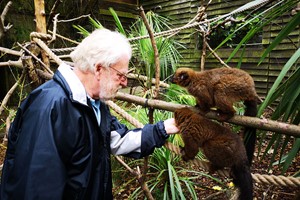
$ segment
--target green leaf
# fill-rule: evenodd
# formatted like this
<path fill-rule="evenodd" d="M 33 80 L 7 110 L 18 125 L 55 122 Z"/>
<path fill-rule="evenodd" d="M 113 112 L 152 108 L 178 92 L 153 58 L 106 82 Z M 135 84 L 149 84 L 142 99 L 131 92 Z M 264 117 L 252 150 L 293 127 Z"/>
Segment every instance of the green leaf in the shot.
<path fill-rule="evenodd" d="M 220 48 L 223 45 L 228 41 L 234 36 L 236 32 L 248 24 L 257 19 L 259 19 L 256 24 L 246 35 L 237 46 L 234 50 L 229 57 L 226 62 L 228 62 L 232 59 L 242 46 L 246 44 L 252 37 L 256 35 L 256 33 L 260 31 L 266 26 L 273 22 L 276 18 L 280 17 L 286 12 L 291 10 L 297 3 L 297 1 L 293 0 L 288 0 L 283 4 L 278 2 L 262 12 L 255 15 L 254 16 L 254 17 L 250 19 L 242 26 L 229 35 L 216 49 Z"/>
<path fill-rule="evenodd" d="M 296 156 L 298 154 L 300 147 L 300 138 L 297 138 L 293 145 L 292 149 L 291 150 L 287 156 L 287 157 L 284 163 L 282 173 L 285 173 L 286 172 L 288 168 L 291 164 L 293 160 Z"/>
<path fill-rule="evenodd" d="M 284 28 L 285 29 L 282 29 L 275 39 L 272 42 L 264 52 L 258 64 L 259 66 L 261 63 L 270 52 L 284 39 L 293 31 L 294 31 L 296 27 L 300 24 L 300 12 L 298 12 Z"/>
<path fill-rule="evenodd" d="M 185 200 L 186 199 L 183 194 L 183 193 L 179 179 L 177 173 L 172 165 L 170 166 L 173 173 L 173 176 L 175 180 L 176 186 L 177 192 L 178 190 L 177 194 L 179 194 L 181 200 Z"/>
<path fill-rule="evenodd" d="M 86 30 L 86 29 L 79 25 L 73 25 L 74 28 L 80 31 L 78 32 L 83 35 L 85 37 L 89 35 L 90 34 L 89 31 Z"/>
<path fill-rule="evenodd" d="M 112 7 L 109 7 L 109 11 L 110 11 L 115 21 L 117 28 L 118 26 L 118 31 L 124 35 L 126 36 L 126 33 L 119 18 L 117 14 Z"/>
<path fill-rule="evenodd" d="M 300 55 L 300 48 L 299 48 L 288 61 L 284 66 L 281 72 L 274 83 L 267 96 L 265 100 L 259 108 L 258 112 L 258 116 L 260 116 L 265 108 L 269 105 L 270 101 L 270 100 L 272 96 L 275 92 L 279 85 L 282 81 L 287 73 L 290 69 L 296 62 L 299 59 Z"/>
<path fill-rule="evenodd" d="M 169 181 L 170 187 L 172 198 L 174 200 L 176 200 L 175 195 L 175 187 L 173 177 L 172 170 L 170 166 L 170 164 L 171 166 L 170 161 L 166 162 L 168 163 L 168 169 Z"/>
<path fill-rule="evenodd" d="M 101 23 L 97 20 L 90 17 L 89 16 L 89 20 L 92 26 L 96 29 L 102 29 L 103 27 Z"/>

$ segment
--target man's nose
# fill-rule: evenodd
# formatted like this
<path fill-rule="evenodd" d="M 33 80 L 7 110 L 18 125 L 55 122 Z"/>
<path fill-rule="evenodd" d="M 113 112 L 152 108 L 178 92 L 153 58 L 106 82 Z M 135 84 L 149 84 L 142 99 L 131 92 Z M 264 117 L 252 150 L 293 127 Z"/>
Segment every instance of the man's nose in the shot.
<path fill-rule="evenodd" d="M 127 87 L 128 80 L 126 79 L 127 80 L 122 80 L 121 79 L 120 84 L 122 87 L 123 88 Z"/>

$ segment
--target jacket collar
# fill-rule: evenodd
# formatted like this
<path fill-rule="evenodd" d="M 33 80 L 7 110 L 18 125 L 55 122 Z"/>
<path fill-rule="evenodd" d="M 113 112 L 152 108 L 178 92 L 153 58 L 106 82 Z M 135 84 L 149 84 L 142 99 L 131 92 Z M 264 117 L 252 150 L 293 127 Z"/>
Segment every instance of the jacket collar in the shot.
<path fill-rule="evenodd" d="M 83 85 L 79 79 L 73 71 L 73 68 L 70 66 L 64 63 L 62 63 L 58 68 L 58 70 L 61 74 L 65 80 L 70 89 L 70 96 L 74 101 L 78 101 L 80 103 L 87 105 L 87 94 L 85 89 Z"/>

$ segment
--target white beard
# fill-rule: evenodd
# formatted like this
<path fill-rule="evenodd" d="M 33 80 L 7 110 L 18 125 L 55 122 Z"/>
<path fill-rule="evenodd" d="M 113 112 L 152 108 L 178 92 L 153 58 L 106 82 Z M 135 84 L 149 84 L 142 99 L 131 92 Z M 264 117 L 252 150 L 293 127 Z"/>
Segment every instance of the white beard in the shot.
<path fill-rule="evenodd" d="M 119 86 L 116 88 L 114 88 L 113 83 L 113 82 L 110 78 L 107 80 L 100 80 L 100 84 L 101 84 L 100 88 L 99 95 L 100 100 L 104 101 L 111 100 L 115 97 L 119 89 L 121 89 L 121 86 Z"/>

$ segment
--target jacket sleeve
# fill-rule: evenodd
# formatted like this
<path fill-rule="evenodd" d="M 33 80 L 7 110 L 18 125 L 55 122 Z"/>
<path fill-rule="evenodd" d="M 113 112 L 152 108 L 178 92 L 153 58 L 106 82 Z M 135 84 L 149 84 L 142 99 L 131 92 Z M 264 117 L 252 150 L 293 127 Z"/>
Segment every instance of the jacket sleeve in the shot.
<path fill-rule="evenodd" d="M 159 121 L 158 123 L 154 124 L 147 124 L 142 128 L 130 130 L 125 126 L 119 123 L 117 119 L 114 116 L 112 121 L 113 127 L 111 133 L 111 145 L 110 143 L 112 153 L 116 155 L 124 155 L 129 157 L 138 158 L 144 157 L 150 154 L 154 151 L 155 147 L 161 147 L 169 136 L 166 132 L 164 126 L 163 121 Z"/>

